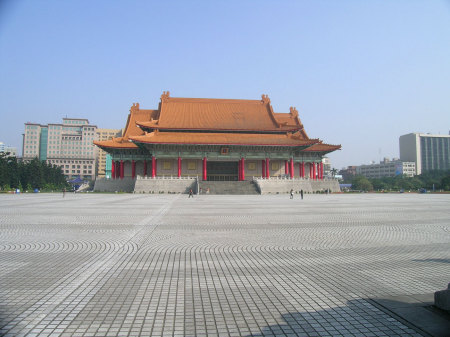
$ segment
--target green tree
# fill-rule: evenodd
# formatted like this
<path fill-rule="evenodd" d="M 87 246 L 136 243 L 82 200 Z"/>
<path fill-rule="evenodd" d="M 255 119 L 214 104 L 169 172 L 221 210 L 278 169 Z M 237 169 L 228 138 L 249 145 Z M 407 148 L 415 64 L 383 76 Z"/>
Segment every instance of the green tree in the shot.
<path fill-rule="evenodd" d="M 352 180 L 352 189 L 356 190 L 360 190 L 367 191 L 373 190 L 373 186 L 369 180 L 365 177 L 361 175 L 356 175 Z"/>
<path fill-rule="evenodd" d="M 441 188 L 447 191 L 450 191 L 450 175 L 446 175 L 448 176 L 442 178 L 441 183 Z"/>

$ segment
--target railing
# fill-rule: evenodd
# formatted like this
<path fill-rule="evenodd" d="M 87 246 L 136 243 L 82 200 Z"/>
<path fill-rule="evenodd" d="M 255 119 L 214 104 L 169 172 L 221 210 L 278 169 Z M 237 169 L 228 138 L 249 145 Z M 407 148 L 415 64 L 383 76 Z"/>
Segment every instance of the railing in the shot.
<path fill-rule="evenodd" d="M 139 180 L 196 180 L 199 178 L 196 176 L 187 176 L 183 177 L 173 176 L 166 176 L 162 175 L 164 176 L 151 177 L 147 177 L 137 176 L 136 179 Z"/>
<path fill-rule="evenodd" d="M 335 181 L 339 179 L 325 177 L 322 179 L 316 178 L 318 179 L 314 179 L 307 177 L 297 177 L 291 178 L 290 176 L 286 175 L 282 175 L 278 176 L 264 177 L 261 176 L 257 177 L 253 176 L 252 179 L 254 181 Z"/>

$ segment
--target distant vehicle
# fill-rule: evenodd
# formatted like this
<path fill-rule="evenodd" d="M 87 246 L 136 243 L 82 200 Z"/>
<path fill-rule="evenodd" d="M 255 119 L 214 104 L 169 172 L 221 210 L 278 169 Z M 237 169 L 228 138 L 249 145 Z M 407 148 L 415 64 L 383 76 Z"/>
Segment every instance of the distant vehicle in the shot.
<path fill-rule="evenodd" d="M 423 188 L 422 187 L 419 191 L 419 193 L 427 193 L 427 190 Z"/>

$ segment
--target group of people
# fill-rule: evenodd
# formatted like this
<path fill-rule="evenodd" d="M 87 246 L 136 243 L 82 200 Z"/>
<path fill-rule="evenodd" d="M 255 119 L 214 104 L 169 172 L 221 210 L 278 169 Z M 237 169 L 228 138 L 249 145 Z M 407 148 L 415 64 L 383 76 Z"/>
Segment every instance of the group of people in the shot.
<path fill-rule="evenodd" d="M 292 188 L 290 191 L 290 199 L 293 199 L 294 195 L 294 191 Z M 302 201 L 303 199 L 303 190 L 300 190 L 300 194 Z"/>

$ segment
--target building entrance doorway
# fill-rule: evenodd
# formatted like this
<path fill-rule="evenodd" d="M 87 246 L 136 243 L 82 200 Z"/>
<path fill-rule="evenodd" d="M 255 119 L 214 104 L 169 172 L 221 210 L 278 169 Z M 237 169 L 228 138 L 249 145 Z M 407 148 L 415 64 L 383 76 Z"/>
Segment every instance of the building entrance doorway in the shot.
<path fill-rule="evenodd" d="M 228 161 L 207 161 L 207 181 L 238 181 L 238 162 Z"/>

